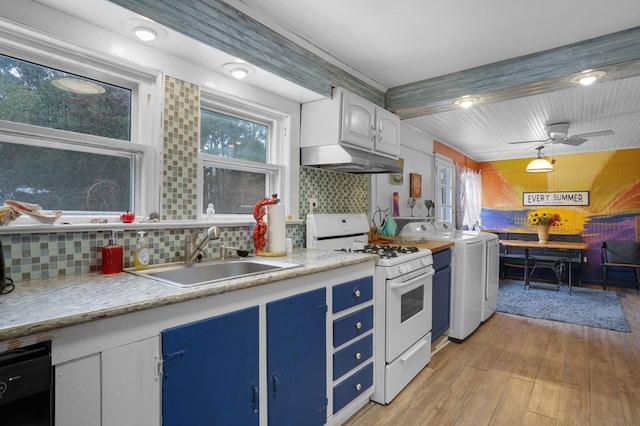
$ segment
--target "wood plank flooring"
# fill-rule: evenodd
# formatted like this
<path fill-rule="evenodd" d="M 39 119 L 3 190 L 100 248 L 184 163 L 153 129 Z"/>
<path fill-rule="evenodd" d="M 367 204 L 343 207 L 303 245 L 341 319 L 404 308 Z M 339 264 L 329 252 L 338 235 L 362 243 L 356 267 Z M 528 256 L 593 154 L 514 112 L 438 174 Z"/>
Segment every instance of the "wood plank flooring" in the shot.
<path fill-rule="evenodd" d="M 627 333 L 497 313 L 461 344 L 449 343 L 436 353 L 427 367 L 387 407 L 371 402 L 346 422 L 347 426 L 391 425 L 476 425 L 578 425 L 583 426 L 640 425 L 640 291 L 612 287 L 608 289 L 627 295 L 621 300 L 625 316 L 633 332 Z"/>

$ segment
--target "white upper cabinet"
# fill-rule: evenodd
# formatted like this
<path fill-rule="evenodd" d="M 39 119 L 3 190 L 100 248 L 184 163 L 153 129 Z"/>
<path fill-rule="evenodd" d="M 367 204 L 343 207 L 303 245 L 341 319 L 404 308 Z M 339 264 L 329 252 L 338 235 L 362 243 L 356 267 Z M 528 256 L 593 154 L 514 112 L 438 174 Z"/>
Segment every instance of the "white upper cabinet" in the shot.
<path fill-rule="evenodd" d="M 377 107 L 376 111 L 377 135 L 375 149 L 377 151 L 397 156 L 399 154 L 400 140 L 400 120 L 396 115 L 382 108 Z"/>
<path fill-rule="evenodd" d="M 307 103 L 302 105 L 301 147 L 305 147 L 338 144 L 380 154 L 386 157 L 397 158 L 399 154 L 400 138 L 400 119 L 394 114 L 357 95 L 342 89 L 336 89 L 332 98 Z"/>
<path fill-rule="evenodd" d="M 396 115 L 350 92 L 342 90 L 342 105 L 341 138 L 342 142 L 397 157 L 399 153 L 400 137 L 399 139 L 400 121 Z"/>
<path fill-rule="evenodd" d="M 374 149 L 377 135 L 376 116 L 376 109 L 375 105 L 347 91 L 342 91 L 341 141 L 347 143 L 369 150 Z"/>

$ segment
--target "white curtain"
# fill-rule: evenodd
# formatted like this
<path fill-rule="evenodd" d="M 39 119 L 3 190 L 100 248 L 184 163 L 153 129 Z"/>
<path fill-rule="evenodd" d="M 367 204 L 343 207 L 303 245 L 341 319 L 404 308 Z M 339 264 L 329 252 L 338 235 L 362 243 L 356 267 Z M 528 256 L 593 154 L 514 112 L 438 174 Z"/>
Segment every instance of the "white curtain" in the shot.
<path fill-rule="evenodd" d="M 457 222 L 462 224 L 462 229 L 479 229 L 481 226 L 481 213 L 482 185 L 481 172 L 476 172 L 470 169 L 458 167 L 459 182 L 458 186 L 461 192 L 458 198 L 460 206 L 459 214 L 461 221 Z"/>

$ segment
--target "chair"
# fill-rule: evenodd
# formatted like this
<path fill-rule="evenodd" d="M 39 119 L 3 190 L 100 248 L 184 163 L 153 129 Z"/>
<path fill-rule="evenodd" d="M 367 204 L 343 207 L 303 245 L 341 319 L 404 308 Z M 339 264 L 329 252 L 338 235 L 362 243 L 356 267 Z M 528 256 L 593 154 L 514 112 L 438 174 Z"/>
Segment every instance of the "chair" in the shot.
<path fill-rule="evenodd" d="M 640 289 L 640 247 L 637 241 L 622 241 L 610 240 L 602 243 L 601 247 L 602 269 L 602 288 L 606 289 L 609 268 L 621 268 L 632 269 L 634 273 L 636 285 L 636 289 Z"/>

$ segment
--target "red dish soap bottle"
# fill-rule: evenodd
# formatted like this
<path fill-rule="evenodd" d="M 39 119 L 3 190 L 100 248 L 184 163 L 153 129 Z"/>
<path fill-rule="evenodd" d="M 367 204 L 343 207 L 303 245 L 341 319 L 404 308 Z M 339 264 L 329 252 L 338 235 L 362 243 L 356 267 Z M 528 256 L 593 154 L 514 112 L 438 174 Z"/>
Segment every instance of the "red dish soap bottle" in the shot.
<path fill-rule="evenodd" d="M 112 230 L 108 245 L 107 245 L 102 248 L 102 270 L 103 274 L 113 274 L 122 272 L 123 268 L 123 247 L 117 244 L 116 243 L 116 231 Z"/>

